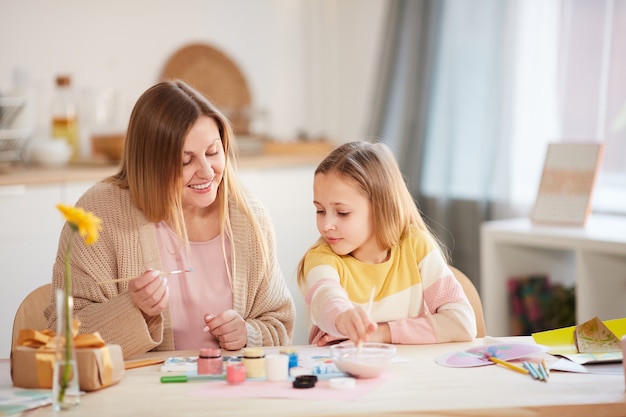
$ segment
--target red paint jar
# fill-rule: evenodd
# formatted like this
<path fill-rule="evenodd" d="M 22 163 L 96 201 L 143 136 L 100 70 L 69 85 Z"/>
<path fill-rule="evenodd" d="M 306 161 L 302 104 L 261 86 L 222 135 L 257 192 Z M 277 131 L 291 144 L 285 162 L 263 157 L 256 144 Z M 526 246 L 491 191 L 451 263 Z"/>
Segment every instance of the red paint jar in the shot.
<path fill-rule="evenodd" d="M 245 367 L 243 363 L 238 362 L 236 363 L 229 363 L 226 367 L 226 380 L 228 384 L 236 385 L 245 382 L 246 376 L 246 371 Z"/>
<path fill-rule="evenodd" d="M 197 365 L 198 367 L 197 372 L 199 375 L 204 374 L 219 375 L 223 373 L 223 360 L 221 356 L 220 349 L 216 348 L 204 348 L 200 350 Z"/>

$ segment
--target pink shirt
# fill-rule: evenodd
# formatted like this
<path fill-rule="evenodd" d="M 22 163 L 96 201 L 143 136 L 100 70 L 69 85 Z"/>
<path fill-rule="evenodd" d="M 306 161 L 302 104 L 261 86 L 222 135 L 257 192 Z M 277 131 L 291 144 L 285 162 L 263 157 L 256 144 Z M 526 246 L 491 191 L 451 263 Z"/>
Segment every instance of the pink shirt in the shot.
<path fill-rule="evenodd" d="M 178 350 L 195 350 L 205 347 L 219 347 L 217 340 L 208 332 L 202 330 L 205 326 L 204 317 L 207 313 L 216 315 L 228 309 L 232 309 L 233 303 L 233 296 L 227 273 L 220 236 L 206 242 L 190 242 L 190 253 L 189 262 L 184 261 L 184 243 L 179 249 L 179 240 L 175 233 L 163 221 L 156 226 L 157 239 L 164 272 L 192 267 L 194 271 L 168 277 L 169 296 L 175 347 Z M 226 252 L 228 263 L 232 265 L 230 243 L 227 238 L 226 243 Z"/>

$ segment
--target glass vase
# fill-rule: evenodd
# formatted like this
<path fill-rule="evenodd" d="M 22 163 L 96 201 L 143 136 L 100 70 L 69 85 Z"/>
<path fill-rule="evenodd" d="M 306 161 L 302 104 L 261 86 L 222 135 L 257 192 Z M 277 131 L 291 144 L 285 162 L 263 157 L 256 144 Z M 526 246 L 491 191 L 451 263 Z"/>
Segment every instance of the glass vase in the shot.
<path fill-rule="evenodd" d="M 72 331 L 73 301 L 72 296 L 66 296 L 64 290 L 57 288 L 56 293 L 57 321 L 57 337 L 55 361 L 54 362 L 52 391 L 53 407 L 53 411 L 59 411 L 75 407 L 80 400 L 79 377 Z"/>

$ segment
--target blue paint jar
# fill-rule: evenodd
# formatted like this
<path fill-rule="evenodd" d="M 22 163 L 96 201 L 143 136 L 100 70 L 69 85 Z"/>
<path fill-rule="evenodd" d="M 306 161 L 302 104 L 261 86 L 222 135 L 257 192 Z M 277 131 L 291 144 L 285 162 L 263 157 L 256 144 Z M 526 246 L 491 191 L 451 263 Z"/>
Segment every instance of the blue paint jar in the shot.
<path fill-rule="evenodd" d="M 289 356 L 288 369 L 299 366 L 298 365 L 298 357 L 297 350 L 293 349 L 281 349 L 279 354 L 283 354 Z"/>

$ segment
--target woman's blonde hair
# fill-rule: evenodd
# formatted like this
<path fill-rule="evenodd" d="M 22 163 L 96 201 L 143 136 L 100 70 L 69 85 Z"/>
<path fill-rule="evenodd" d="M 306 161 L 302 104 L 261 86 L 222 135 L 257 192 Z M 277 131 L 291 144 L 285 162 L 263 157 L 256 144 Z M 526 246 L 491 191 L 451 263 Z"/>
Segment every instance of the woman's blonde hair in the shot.
<path fill-rule="evenodd" d="M 213 104 L 185 82 L 178 80 L 160 82 L 151 87 L 140 96 L 132 111 L 126 135 L 123 155 L 119 171 L 108 180 L 129 191 L 131 200 L 145 215 L 152 222 L 157 223 L 163 221 L 167 222 L 184 242 L 188 250 L 188 239 L 182 209 L 182 193 L 183 189 L 182 174 L 183 148 L 186 136 L 199 117 L 210 117 L 216 122 L 225 153 L 225 165 L 222 182 L 219 186 L 215 204 L 219 206 L 220 220 L 220 230 L 224 247 L 225 235 L 232 236 L 229 218 L 228 202 L 231 198 L 250 220 L 259 246 L 263 255 L 267 255 L 268 247 L 260 231 L 260 225 L 251 211 L 235 175 L 236 167 L 236 148 L 233 131 L 230 122 Z M 269 258 L 263 256 L 263 263 Z"/>
<path fill-rule="evenodd" d="M 410 228 L 417 227 L 432 236 L 435 242 L 443 249 L 432 232 L 425 223 L 415 202 L 409 191 L 395 158 L 390 149 L 384 143 L 373 143 L 362 141 L 355 141 L 343 144 L 331 152 L 318 166 L 315 171 L 315 175 L 333 173 L 348 180 L 352 184 L 360 189 L 370 200 L 372 209 L 374 234 L 381 248 L 389 249 L 399 243 L 403 235 L 408 232 Z M 298 265 L 298 282 L 302 286 L 304 279 L 304 257 Z M 325 241 L 321 237 L 310 249 L 316 248 Z"/>

